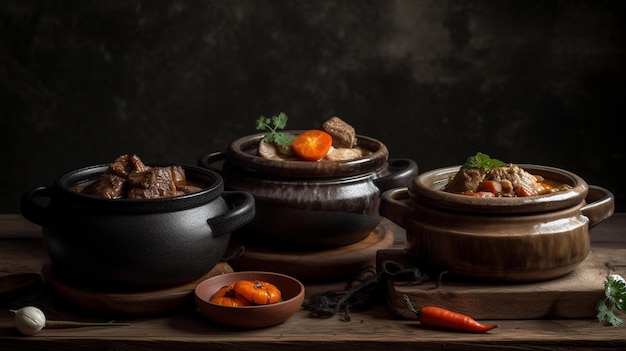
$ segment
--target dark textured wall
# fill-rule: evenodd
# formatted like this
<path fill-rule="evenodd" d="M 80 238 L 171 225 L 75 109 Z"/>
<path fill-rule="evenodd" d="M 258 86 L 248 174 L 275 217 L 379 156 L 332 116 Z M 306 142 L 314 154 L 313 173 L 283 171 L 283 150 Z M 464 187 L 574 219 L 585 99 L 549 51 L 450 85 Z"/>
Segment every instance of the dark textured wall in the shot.
<path fill-rule="evenodd" d="M 35 186 L 49 184 L 66 171 L 91 164 L 108 162 L 123 153 L 135 153 L 146 160 L 193 164 L 201 154 L 224 149 L 234 138 L 255 133 L 254 120 L 261 114 L 288 113 L 290 129 L 311 129 L 335 114 L 354 125 L 358 132 L 384 140 L 394 157 L 410 157 L 424 170 L 462 163 L 468 155 L 481 151 L 509 162 L 545 164 L 565 168 L 579 174 L 590 183 L 606 187 L 616 195 L 618 210 L 626 211 L 624 177 L 615 170 L 624 170 L 625 137 L 618 118 L 623 117 L 626 1 L 446 1 L 356 0 L 352 1 L 236 0 L 196 1 L 51 1 L 1 0 L 0 5 L 0 95 L 2 171 L 0 175 L 0 212 L 18 212 L 19 194 Z"/>

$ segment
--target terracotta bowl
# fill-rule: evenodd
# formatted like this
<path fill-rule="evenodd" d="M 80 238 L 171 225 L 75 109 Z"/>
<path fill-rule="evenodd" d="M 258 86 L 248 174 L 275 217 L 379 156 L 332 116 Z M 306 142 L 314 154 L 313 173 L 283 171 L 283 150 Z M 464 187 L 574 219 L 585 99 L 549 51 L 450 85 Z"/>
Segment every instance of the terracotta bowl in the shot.
<path fill-rule="evenodd" d="M 210 278 L 199 283 L 195 289 L 195 300 L 200 312 L 211 320 L 219 324 L 230 327 L 251 329 L 269 327 L 285 322 L 300 309 L 305 297 L 305 288 L 301 282 L 289 276 L 277 273 L 256 271 L 244 271 L 240 272 L 228 273 Z M 209 302 L 212 295 L 222 287 L 243 279 L 255 279 L 273 284 L 281 291 L 282 301 L 273 304 L 236 307 L 219 305 Z"/>
<path fill-rule="evenodd" d="M 406 229 L 407 240 L 406 248 L 418 262 L 445 270 L 460 277 L 482 280 L 514 282 L 538 281 L 556 278 L 572 271 L 585 259 L 590 250 L 590 229 L 612 215 L 614 210 L 614 197 L 608 190 L 595 186 L 589 186 L 583 179 L 572 173 L 561 169 L 535 165 L 519 165 L 533 174 L 539 174 L 571 185 L 573 189 L 550 194 L 523 198 L 480 198 L 448 193 L 441 191 L 450 176 L 454 175 L 460 167 L 456 166 L 425 172 L 414 179 L 407 188 L 398 188 L 384 192 L 381 203 L 381 213 Z"/>
<path fill-rule="evenodd" d="M 349 245 L 364 239 L 380 222 L 378 211 L 380 195 L 385 190 L 408 185 L 418 172 L 416 162 L 406 159 L 389 159 L 389 151 L 381 141 L 365 136 L 358 136 L 358 146 L 371 152 L 365 157 L 348 161 L 282 161 L 265 159 L 257 155 L 258 145 L 264 134 L 255 134 L 235 140 L 225 152 L 219 152 L 203 156 L 198 162 L 200 166 L 218 171 L 222 176 L 227 190 L 248 192 L 255 197 L 256 215 L 254 220 L 233 234 L 233 239 L 248 244 L 273 248 L 280 247 L 291 249 L 300 248 L 330 248 Z M 302 131 L 291 131 L 296 135 Z M 218 162 L 223 163 L 219 169 Z"/>

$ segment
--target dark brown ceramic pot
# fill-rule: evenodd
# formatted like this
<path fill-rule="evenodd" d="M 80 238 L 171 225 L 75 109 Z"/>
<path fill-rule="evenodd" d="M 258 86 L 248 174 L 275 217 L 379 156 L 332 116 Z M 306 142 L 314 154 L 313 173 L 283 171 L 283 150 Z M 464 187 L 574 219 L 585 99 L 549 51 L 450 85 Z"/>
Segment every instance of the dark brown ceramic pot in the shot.
<path fill-rule="evenodd" d="M 109 199 L 81 194 L 73 190 L 77 185 L 92 181 L 107 170 L 108 165 L 97 165 L 69 172 L 60 178 L 54 186 L 36 188 L 23 195 L 21 206 L 22 216 L 42 227 L 43 242 L 53 265 L 53 272 L 72 283 L 108 289 L 142 289 L 175 286 L 189 282 L 204 275 L 222 259 L 228 245 L 231 232 L 250 222 L 254 216 L 254 198 L 246 192 L 223 192 L 223 179 L 219 174 L 199 167 L 183 166 L 187 178 L 204 187 L 202 191 L 175 197 L 142 200 L 124 199 Z"/>
<path fill-rule="evenodd" d="M 417 163 L 407 159 L 389 159 L 389 151 L 381 141 L 363 136 L 357 136 L 358 146 L 372 153 L 361 158 L 348 161 L 322 161 L 318 162 L 300 161 L 268 160 L 257 155 L 258 145 L 264 134 L 257 134 L 244 137 L 234 141 L 225 152 L 219 152 L 203 156 L 198 162 L 203 167 L 219 170 L 224 180 L 226 189 L 249 192 L 256 198 L 256 215 L 253 221 L 234 233 L 233 237 L 245 243 L 275 248 L 280 247 L 313 249 L 344 246 L 357 242 L 365 238 L 380 222 L 378 211 L 380 193 L 387 189 L 407 185 L 418 173 Z M 224 161 L 220 170 L 218 165 L 219 161 Z M 296 135 L 302 131 L 291 131 Z"/>
<path fill-rule="evenodd" d="M 586 257 L 590 250 L 590 229 L 612 215 L 614 210 L 614 197 L 608 190 L 595 186 L 590 186 L 577 175 L 561 169 L 535 165 L 519 165 L 527 171 L 571 185 L 572 189 L 540 196 L 509 198 L 481 198 L 449 193 L 441 190 L 451 176 L 459 170 L 458 166 L 425 172 L 414 179 L 407 188 L 393 189 L 383 193 L 380 210 L 382 214 L 406 229 L 407 242 L 406 248 L 417 260 L 465 278 L 494 281 L 517 282 L 541 281 L 565 275 L 575 269 Z"/>

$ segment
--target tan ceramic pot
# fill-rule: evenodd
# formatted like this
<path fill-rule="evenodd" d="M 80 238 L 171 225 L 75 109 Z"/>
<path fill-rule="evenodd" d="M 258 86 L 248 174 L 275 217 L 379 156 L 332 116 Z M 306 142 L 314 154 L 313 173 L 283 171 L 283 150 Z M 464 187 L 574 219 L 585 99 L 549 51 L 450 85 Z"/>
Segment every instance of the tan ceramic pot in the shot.
<path fill-rule="evenodd" d="M 459 166 L 439 169 L 423 173 L 415 178 L 407 188 L 398 188 L 387 191 L 382 195 L 380 210 L 382 214 L 406 229 L 407 242 L 406 249 L 420 262 L 449 272 L 459 277 L 482 280 L 512 282 L 526 282 L 546 280 L 564 275 L 574 270 L 590 252 L 590 229 L 612 215 L 614 210 L 614 197 L 608 190 L 595 186 L 590 186 L 577 175 L 561 169 L 535 165 L 519 165 L 531 173 L 558 180 L 572 186 L 571 190 L 546 195 L 522 198 L 480 198 L 448 193 L 441 191 L 447 180 L 459 170 Z"/>

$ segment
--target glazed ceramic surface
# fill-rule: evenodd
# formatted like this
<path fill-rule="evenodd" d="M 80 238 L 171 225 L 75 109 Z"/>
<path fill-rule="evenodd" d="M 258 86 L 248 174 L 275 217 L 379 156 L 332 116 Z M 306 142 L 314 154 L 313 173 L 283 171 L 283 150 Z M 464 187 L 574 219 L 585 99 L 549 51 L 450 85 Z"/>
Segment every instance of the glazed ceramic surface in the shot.
<path fill-rule="evenodd" d="M 200 311 L 211 320 L 222 325 L 238 328 L 258 328 L 269 327 L 284 322 L 300 309 L 305 297 L 305 289 L 302 283 L 296 279 L 289 276 L 277 273 L 250 271 L 229 273 L 210 278 L 198 284 L 195 289 L 195 301 Z M 273 304 L 263 305 L 255 305 L 236 307 L 220 305 L 209 302 L 213 294 L 222 287 L 243 279 L 254 279 L 273 284 L 281 291 L 282 301 Z"/>
<path fill-rule="evenodd" d="M 406 229 L 407 241 L 406 247 L 417 260 L 459 276 L 471 279 L 514 282 L 540 281 L 555 278 L 571 272 L 585 259 L 590 249 L 589 229 L 613 214 L 614 198 L 610 192 L 600 187 L 590 186 L 579 177 L 567 171 L 543 166 L 519 165 L 531 173 L 562 181 L 572 186 L 573 189 L 547 195 L 523 198 L 480 198 L 446 193 L 441 190 L 450 176 L 457 172 L 459 166 L 422 173 L 406 188 L 399 188 L 387 191 L 383 196 L 381 204 L 381 213 Z"/>
<path fill-rule="evenodd" d="M 188 179 L 204 185 L 204 189 L 198 192 L 175 197 L 141 200 L 103 198 L 81 194 L 71 190 L 78 185 L 93 180 L 107 170 L 108 165 L 97 165 L 76 170 L 61 177 L 54 186 L 37 188 L 25 194 L 21 202 L 22 215 L 27 219 L 42 226 L 42 235 L 45 247 L 56 272 L 69 281 L 85 285 L 116 287 L 123 289 L 167 287 L 186 283 L 202 276 L 214 267 L 223 256 L 228 245 L 231 232 L 250 222 L 254 216 L 254 198 L 249 194 L 242 192 L 223 192 L 223 179 L 219 174 L 199 167 L 183 166 Z"/>
<path fill-rule="evenodd" d="M 257 156 L 257 147 L 264 134 L 256 134 L 233 141 L 226 152 L 206 155 L 198 161 L 201 166 L 214 169 L 218 161 L 224 161 L 220 171 L 227 189 L 248 192 L 254 196 L 256 201 L 256 215 L 254 220 L 234 234 L 234 239 L 260 246 L 296 248 L 325 248 L 349 245 L 364 239 L 380 222 L 378 211 L 380 193 L 386 189 L 407 185 L 417 174 L 417 165 L 413 161 L 405 159 L 389 159 L 389 153 L 384 144 L 372 138 L 358 136 L 358 145 L 372 153 L 362 158 L 349 161 L 284 161 L 270 160 Z"/>
<path fill-rule="evenodd" d="M 388 149 L 382 142 L 369 137 L 357 135 L 357 146 L 369 151 L 369 155 L 357 159 L 345 161 L 322 161 L 318 162 L 274 160 L 263 158 L 257 155 L 258 146 L 265 134 L 259 133 L 240 138 L 232 142 L 226 151 L 228 162 L 246 171 L 259 174 L 263 176 L 297 178 L 336 178 L 362 174 L 378 170 L 386 165 L 389 155 Z M 305 131 L 286 131 L 295 135 L 299 134 Z"/>
<path fill-rule="evenodd" d="M 425 172 L 411 181 L 408 186 L 411 199 L 419 203 L 427 203 L 437 208 L 476 213 L 492 213 L 490 214 L 545 212 L 569 207 L 577 204 L 584 200 L 588 191 L 588 184 L 579 176 L 568 171 L 546 166 L 521 164 L 519 166 L 535 175 L 540 175 L 571 186 L 570 190 L 538 196 L 506 198 L 493 198 L 487 199 L 439 191 L 447 184 L 450 177 L 454 176 L 459 171 L 460 166 L 449 167 Z"/>

